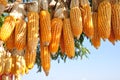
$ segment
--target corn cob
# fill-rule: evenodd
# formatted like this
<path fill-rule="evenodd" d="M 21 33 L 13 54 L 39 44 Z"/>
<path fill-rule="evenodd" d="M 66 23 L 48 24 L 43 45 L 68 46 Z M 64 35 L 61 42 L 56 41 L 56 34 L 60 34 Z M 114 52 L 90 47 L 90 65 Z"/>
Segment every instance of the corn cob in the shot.
<path fill-rule="evenodd" d="M 98 7 L 98 32 L 100 37 L 104 39 L 108 38 L 110 36 L 111 26 L 111 3 L 110 5 L 109 1 L 104 1 L 100 3 Z"/>
<path fill-rule="evenodd" d="M 21 50 L 23 50 L 26 46 L 26 28 L 27 30 L 26 22 L 24 20 L 20 19 L 18 19 L 16 23 L 15 32 L 15 45 L 16 49 Z"/>
<path fill-rule="evenodd" d="M 51 26 L 50 13 L 47 11 L 44 10 L 40 12 L 40 28 L 41 40 L 43 41 L 40 43 L 46 46 L 48 46 L 51 40 Z"/>
<path fill-rule="evenodd" d="M 82 27 L 83 29 L 82 22 L 82 17 L 81 12 L 79 8 L 79 5 L 77 6 L 74 5 L 77 3 L 74 3 L 78 1 L 78 3 L 80 2 L 77 0 L 76 1 L 72 0 L 71 3 L 70 16 L 70 18 L 72 30 L 74 37 L 75 37 L 79 38 L 82 32 Z"/>
<path fill-rule="evenodd" d="M 98 34 L 98 28 L 97 24 L 98 20 L 98 14 L 95 12 L 93 12 L 92 16 L 93 20 L 94 32 L 94 34 L 91 40 L 92 43 L 94 47 L 98 49 L 98 48 L 100 45 L 100 38 Z"/>
<path fill-rule="evenodd" d="M 63 22 L 62 21 L 60 18 L 55 18 L 53 19 L 52 19 L 51 32 L 52 37 L 51 40 L 49 47 L 49 51 L 54 55 L 58 50 L 59 46 L 60 38 L 61 35 Z"/>
<path fill-rule="evenodd" d="M 33 52 L 36 51 L 38 40 L 38 36 L 39 32 L 38 34 L 39 28 L 39 16 L 37 12 L 29 12 L 28 15 L 28 27 L 27 25 L 28 29 L 27 34 L 28 32 L 27 39 L 27 46 L 29 51 L 30 49 L 30 53 L 31 53 L 33 49 Z"/>
<path fill-rule="evenodd" d="M 13 16 L 7 16 L 5 19 L 5 20 L 0 30 L 0 38 L 2 41 L 6 41 L 11 35 L 14 29 L 15 25 L 15 20 Z"/>
<path fill-rule="evenodd" d="M 15 43 L 15 32 L 13 31 L 11 35 L 6 42 L 6 46 L 8 50 L 11 50 L 15 48 L 14 41 Z"/>
<path fill-rule="evenodd" d="M 87 37 L 92 38 L 94 34 L 94 28 L 92 19 L 92 15 L 91 6 L 89 5 L 89 1 L 87 0 L 80 0 L 81 9 L 82 17 L 83 31 Z"/>
<path fill-rule="evenodd" d="M 66 54 L 69 58 L 73 58 L 75 56 L 75 52 L 74 41 L 73 35 L 71 29 L 70 19 L 69 18 L 65 18 L 63 24 L 63 34 L 64 40 L 65 52 Z"/>
<path fill-rule="evenodd" d="M 60 49 L 62 54 L 66 53 L 65 52 L 64 41 L 63 32 L 62 30 L 60 41 Z"/>
<path fill-rule="evenodd" d="M 48 76 L 50 68 L 50 54 L 48 46 L 44 46 L 44 44 L 42 44 L 43 40 L 42 42 L 43 38 L 42 40 L 41 38 L 42 37 L 40 33 L 40 39 L 41 39 L 40 42 L 40 53 L 41 65 L 46 75 L 47 76 Z"/>
<path fill-rule="evenodd" d="M 31 52 L 27 47 L 26 49 L 25 55 L 24 58 L 25 56 L 26 67 L 29 69 L 33 68 L 36 58 L 36 50 L 35 50 Z"/>
<path fill-rule="evenodd" d="M 50 68 L 50 54 L 48 48 L 48 46 L 44 46 L 41 44 L 40 46 L 41 50 L 40 54 L 41 64 L 44 71 L 46 75 L 47 76 L 48 76 Z"/>
<path fill-rule="evenodd" d="M 117 3 L 113 5 L 112 8 L 112 19 L 111 23 L 112 21 L 112 26 L 115 37 L 116 40 L 120 40 L 120 21 L 119 23 L 120 19 L 120 4 Z"/>

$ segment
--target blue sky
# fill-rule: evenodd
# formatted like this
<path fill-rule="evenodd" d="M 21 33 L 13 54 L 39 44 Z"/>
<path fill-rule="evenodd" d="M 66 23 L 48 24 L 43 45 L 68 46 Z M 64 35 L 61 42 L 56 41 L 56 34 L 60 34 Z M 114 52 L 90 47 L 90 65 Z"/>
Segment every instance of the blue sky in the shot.
<path fill-rule="evenodd" d="M 109 41 L 104 42 L 102 41 L 99 49 L 95 49 L 89 42 L 88 40 L 85 40 L 84 43 L 85 46 L 90 50 L 91 54 L 87 56 L 90 58 L 84 58 L 81 60 L 82 59 L 73 60 L 69 60 L 69 58 L 65 64 L 62 60 L 60 63 L 57 63 L 57 61 L 52 61 L 51 65 L 51 69 L 48 77 L 45 76 L 44 72 L 39 73 L 35 73 L 37 72 L 37 68 L 36 66 L 30 71 L 28 75 L 26 75 L 22 76 L 22 80 L 120 80 L 120 42 L 118 42 L 114 45 L 116 46 L 112 45 Z"/>

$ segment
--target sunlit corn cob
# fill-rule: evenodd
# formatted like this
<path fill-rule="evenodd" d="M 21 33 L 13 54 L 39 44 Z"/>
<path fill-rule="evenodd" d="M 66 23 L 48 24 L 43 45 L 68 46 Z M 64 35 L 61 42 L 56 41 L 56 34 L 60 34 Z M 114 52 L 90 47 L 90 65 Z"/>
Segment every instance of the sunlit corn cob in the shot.
<path fill-rule="evenodd" d="M 5 19 L 3 24 L 0 30 L 0 38 L 2 41 L 6 41 L 11 35 L 14 29 L 15 25 L 15 20 L 13 16 L 7 16 Z"/>
<path fill-rule="evenodd" d="M 73 58 L 75 55 L 75 49 L 74 40 L 71 28 L 70 19 L 66 18 L 65 17 L 63 24 L 63 33 L 64 41 L 65 51 L 66 55 L 70 58 Z"/>
<path fill-rule="evenodd" d="M 26 46 L 26 28 L 27 30 L 26 22 L 24 20 L 20 19 L 18 19 L 16 23 L 15 32 L 15 45 L 16 49 L 21 50 L 23 50 Z"/>
<path fill-rule="evenodd" d="M 38 38 L 39 32 L 38 34 L 39 28 L 39 16 L 37 12 L 29 12 L 28 15 L 28 23 L 27 30 L 28 28 L 27 33 L 27 44 L 28 50 L 30 50 L 30 52 L 34 51 L 32 52 L 36 51 L 37 46 L 38 42 Z"/>
<path fill-rule="evenodd" d="M 58 18 L 54 18 L 53 20 L 52 18 L 51 29 L 51 34 L 52 36 L 51 41 L 49 47 L 49 49 L 50 53 L 54 55 L 58 50 L 59 46 L 60 40 L 62 29 L 63 24 L 62 19 Z"/>
<path fill-rule="evenodd" d="M 94 47 L 98 49 L 98 48 L 100 45 L 100 38 L 98 32 L 98 14 L 95 12 L 93 12 L 92 16 L 93 20 L 94 32 L 94 34 L 91 40 L 92 43 Z"/>
<path fill-rule="evenodd" d="M 116 40 L 120 40 L 120 4 L 117 3 L 113 5 L 112 8 L 112 20 L 111 23 L 112 21 L 112 26 L 115 37 Z"/>
<path fill-rule="evenodd" d="M 98 32 L 100 37 L 104 39 L 108 38 L 110 36 L 111 26 L 111 3 L 110 5 L 109 1 L 104 1 L 100 3 L 98 7 Z"/>
<path fill-rule="evenodd" d="M 80 0 L 80 3 L 82 16 L 83 30 L 83 31 L 87 37 L 92 38 L 94 34 L 94 28 L 92 18 L 92 14 L 91 7 L 88 0 Z"/>
<path fill-rule="evenodd" d="M 94 28 L 92 18 L 92 14 L 90 5 L 89 5 L 84 8 L 85 12 L 85 14 L 83 11 L 82 15 L 83 14 L 82 18 L 83 16 L 83 31 L 86 35 L 87 37 L 92 38 L 94 34 Z"/>
<path fill-rule="evenodd" d="M 40 47 L 41 51 L 40 49 L 40 54 L 41 64 L 44 71 L 46 75 L 47 76 L 48 76 L 50 68 L 50 62 L 51 62 L 50 58 L 50 54 L 48 48 L 48 46 L 43 46 L 41 43 Z"/>
<path fill-rule="evenodd" d="M 51 38 L 51 24 L 50 13 L 47 11 L 44 10 L 40 12 L 40 30 L 41 38 L 39 38 L 43 41 L 40 43 L 46 46 L 48 46 L 50 44 Z"/>
<path fill-rule="evenodd" d="M 6 42 L 6 46 L 8 50 L 11 50 L 15 48 L 15 43 L 14 45 L 15 39 L 15 32 L 13 31 L 11 35 Z"/>
<path fill-rule="evenodd" d="M 70 18 L 71 24 L 73 35 L 79 39 L 79 38 L 81 34 L 83 29 L 82 22 L 82 17 L 81 12 L 79 8 L 79 6 L 76 6 L 74 5 L 75 1 L 73 0 L 71 2 L 72 7 L 71 5 L 70 14 Z"/>

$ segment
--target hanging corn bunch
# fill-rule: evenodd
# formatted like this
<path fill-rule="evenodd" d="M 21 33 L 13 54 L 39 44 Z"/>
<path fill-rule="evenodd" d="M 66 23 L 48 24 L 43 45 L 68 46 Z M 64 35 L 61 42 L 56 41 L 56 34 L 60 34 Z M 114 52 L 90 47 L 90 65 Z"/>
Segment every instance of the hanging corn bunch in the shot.
<path fill-rule="evenodd" d="M 73 35 L 79 39 L 81 34 L 82 34 L 83 27 L 82 22 L 82 17 L 81 12 L 79 8 L 79 1 L 77 0 L 71 0 L 71 5 L 70 14 L 70 18 L 71 24 Z"/>
<path fill-rule="evenodd" d="M 98 32 L 100 37 L 104 39 L 108 38 L 110 36 L 111 26 L 111 6 L 110 2 L 105 0 L 106 1 L 103 1 L 99 4 L 98 9 Z"/>
<path fill-rule="evenodd" d="M 93 12 L 92 16 L 93 20 L 94 32 L 94 34 L 91 40 L 92 43 L 94 47 L 98 49 L 98 48 L 100 45 L 100 38 L 98 32 L 98 24 L 97 26 L 98 22 L 97 24 L 98 20 L 98 13 L 97 12 Z"/>

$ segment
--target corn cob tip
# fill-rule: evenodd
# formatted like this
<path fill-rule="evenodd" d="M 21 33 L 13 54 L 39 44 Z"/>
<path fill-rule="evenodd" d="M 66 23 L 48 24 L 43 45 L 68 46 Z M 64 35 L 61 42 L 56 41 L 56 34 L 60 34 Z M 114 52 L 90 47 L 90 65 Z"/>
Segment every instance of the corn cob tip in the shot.
<path fill-rule="evenodd" d="M 51 52 L 52 55 L 55 56 L 56 52 Z"/>
<path fill-rule="evenodd" d="M 45 75 L 48 76 L 49 75 L 49 71 L 45 71 Z"/>
<path fill-rule="evenodd" d="M 26 66 L 25 71 L 25 73 L 28 74 L 29 72 L 29 70 Z"/>
<path fill-rule="evenodd" d="M 105 41 L 107 40 L 103 38 L 103 41 Z"/>
<path fill-rule="evenodd" d="M 80 36 L 79 34 L 77 37 L 78 41 L 80 37 Z"/>
<path fill-rule="evenodd" d="M 115 45 L 114 41 L 112 44 Z"/>
<path fill-rule="evenodd" d="M 74 54 L 73 56 L 68 56 L 69 59 L 73 59 L 74 58 Z"/>
<path fill-rule="evenodd" d="M 98 46 L 94 48 L 98 49 L 100 47 Z"/>

